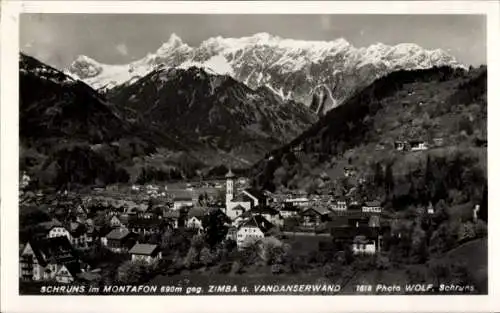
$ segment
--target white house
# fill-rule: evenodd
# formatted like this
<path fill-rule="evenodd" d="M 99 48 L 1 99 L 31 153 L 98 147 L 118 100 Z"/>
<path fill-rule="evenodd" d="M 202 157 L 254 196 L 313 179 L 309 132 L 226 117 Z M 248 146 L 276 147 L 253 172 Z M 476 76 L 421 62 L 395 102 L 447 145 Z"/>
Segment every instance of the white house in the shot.
<path fill-rule="evenodd" d="M 247 220 L 240 225 L 238 229 L 236 235 L 236 239 L 238 249 L 245 247 L 247 244 L 265 237 L 266 233 L 274 226 L 262 216 L 258 215 L 259 216 L 252 216 Z"/>
<path fill-rule="evenodd" d="M 186 227 L 188 228 L 197 229 L 198 231 L 202 231 L 203 229 L 202 221 L 203 217 L 208 211 L 203 210 L 205 209 L 200 208 L 196 207 L 198 208 L 191 208 L 187 215 Z"/>
<path fill-rule="evenodd" d="M 377 250 L 377 245 L 376 240 L 372 240 L 368 239 L 364 236 L 356 236 L 353 241 L 352 249 L 354 254 L 375 254 Z"/>
<path fill-rule="evenodd" d="M 424 141 L 411 141 L 410 144 L 411 151 L 418 151 L 427 150 L 428 148 L 428 143 Z"/>
<path fill-rule="evenodd" d="M 162 259 L 162 254 L 159 245 L 150 244 L 146 244 L 136 243 L 129 251 L 131 258 L 132 262 L 145 262 L 149 264 L 153 263 L 153 262 Z"/>
<path fill-rule="evenodd" d="M 37 241 L 31 241 L 26 244 L 21 254 L 19 263 L 21 279 L 37 281 L 54 279 L 64 264 L 75 263 L 79 267 L 78 259 L 68 239 L 64 236 L 60 236 L 58 237 L 47 238 Z"/>
<path fill-rule="evenodd" d="M 345 201 L 336 201 L 332 204 L 331 209 L 333 211 L 346 211 L 347 209 L 347 202 Z"/>
<path fill-rule="evenodd" d="M 174 204 L 173 208 L 174 210 L 178 210 L 184 207 L 193 207 L 194 205 L 193 197 L 192 196 L 184 195 L 181 195 L 174 197 Z"/>
<path fill-rule="evenodd" d="M 298 215 L 301 209 L 300 208 L 286 202 L 280 210 L 280 213 L 283 218 L 288 218 L 293 217 Z"/>
<path fill-rule="evenodd" d="M 369 202 L 365 202 L 362 207 L 362 212 L 367 213 L 380 213 L 382 212 L 381 203 L 378 201 L 367 201 Z"/>
<path fill-rule="evenodd" d="M 62 264 L 59 269 L 55 275 L 55 280 L 59 283 L 63 283 L 68 284 L 73 282 L 76 278 L 78 274 L 82 273 L 80 266 L 77 262 L 74 262 L 70 263 Z"/>
<path fill-rule="evenodd" d="M 64 237 L 66 237 L 71 243 L 73 240 L 73 239 L 69 231 L 62 225 L 53 225 L 49 230 L 47 236 L 47 238 Z"/>
<path fill-rule="evenodd" d="M 310 204 L 310 200 L 306 197 L 299 197 L 301 198 L 297 198 L 285 199 L 284 203 L 290 203 L 294 206 L 301 207 L 306 207 Z"/>

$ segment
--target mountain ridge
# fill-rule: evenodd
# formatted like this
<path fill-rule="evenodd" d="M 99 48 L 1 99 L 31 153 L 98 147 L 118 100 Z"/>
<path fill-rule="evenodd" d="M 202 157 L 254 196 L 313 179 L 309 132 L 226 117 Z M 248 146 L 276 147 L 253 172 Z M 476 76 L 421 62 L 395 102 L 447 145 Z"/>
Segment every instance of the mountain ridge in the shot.
<path fill-rule="evenodd" d="M 359 88 L 368 85 L 377 78 L 395 70 L 427 68 L 446 65 L 461 67 L 455 58 L 441 49 L 426 50 L 415 44 L 405 43 L 391 46 L 379 43 L 358 49 L 342 38 L 331 41 L 312 41 L 288 39 L 264 33 L 258 33 L 251 36 L 236 38 L 213 37 L 204 41 L 197 47 L 192 47 L 183 42 L 175 33 L 154 53 L 150 53 L 144 57 L 128 64 L 114 65 L 102 64 L 86 56 L 80 56 L 65 70 L 75 78 L 81 79 L 96 89 L 110 89 L 122 84 L 130 84 L 159 67 L 174 67 L 187 68 L 191 66 L 202 67 L 215 74 L 229 75 L 254 89 L 264 85 L 285 100 L 291 99 L 309 105 L 315 93 L 321 97 L 326 95 L 330 98 L 324 109 L 323 113 L 343 102 Z"/>

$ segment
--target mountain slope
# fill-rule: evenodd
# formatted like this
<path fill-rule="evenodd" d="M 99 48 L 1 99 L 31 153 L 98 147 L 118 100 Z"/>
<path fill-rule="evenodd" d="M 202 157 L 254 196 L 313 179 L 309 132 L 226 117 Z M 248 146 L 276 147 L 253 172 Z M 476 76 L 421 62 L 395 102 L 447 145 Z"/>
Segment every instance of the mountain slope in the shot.
<path fill-rule="evenodd" d="M 180 144 L 185 140 L 178 140 L 149 126 L 125 120 L 118 111 L 99 94 L 81 81 L 77 81 L 29 56 L 20 54 L 20 147 L 21 169 L 38 178 L 40 184 L 61 186 L 70 183 L 93 184 L 98 182 L 105 183 L 129 180 L 131 168 L 142 166 L 141 161 L 145 156 L 156 153 L 157 148 L 177 152 L 176 158 L 195 164 L 201 164 Z M 174 168 L 179 165 L 173 162 Z"/>
<path fill-rule="evenodd" d="M 86 56 L 80 56 L 68 67 L 68 72 L 97 89 L 103 88 L 108 89 L 124 83 L 130 84 L 160 66 L 187 68 L 194 66 L 202 67 L 211 73 L 229 75 L 254 89 L 265 85 L 283 99 L 290 99 L 310 105 L 314 94 L 327 99 L 321 113 L 325 112 L 343 102 L 357 90 L 368 85 L 376 79 L 392 71 L 404 69 L 420 69 L 446 65 L 459 66 L 456 60 L 443 50 L 426 50 L 414 44 L 406 43 L 390 46 L 379 43 L 368 47 L 356 48 L 342 38 L 328 42 L 285 39 L 264 33 L 259 33 L 249 37 L 235 38 L 209 38 L 196 47 L 190 47 L 174 34 L 156 52 L 129 64 L 117 65 L 102 64 Z"/>
<path fill-rule="evenodd" d="M 254 90 L 226 75 L 214 75 L 196 67 L 185 69 L 159 69 L 131 84 L 117 87 L 107 94 L 108 99 L 123 111 L 123 115 L 137 119 L 142 124 L 152 125 L 164 132 L 174 134 L 179 137 L 190 139 L 185 145 L 204 146 L 206 151 L 200 151 L 199 156 L 207 163 L 218 165 L 230 162 L 240 166 L 250 164 L 262 157 L 264 153 L 291 140 L 316 121 L 315 115 L 306 107 L 298 103 L 291 105 L 286 103 L 265 87 Z M 220 157 L 226 155 L 229 159 Z"/>
<path fill-rule="evenodd" d="M 255 177 L 254 185 L 271 190 L 278 188 L 305 189 L 311 192 L 322 192 L 344 194 L 350 190 L 358 191 L 357 198 L 391 200 L 396 206 L 408 200 L 425 202 L 427 192 L 437 197 L 455 197 L 457 192 L 467 199 L 480 199 L 482 188 L 487 177 L 486 164 L 487 141 L 486 68 L 474 69 L 468 72 L 447 67 L 424 70 L 394 72 L 378 80 L 348 100 L 344 105 L 329 112 L 313 126 L 288 144 L 270 153 L 253 167 L 250 176 Z M 431 149 L 424 151 L 396 151 L 394 144 L 396 140 L 407 141 L 416 140 L 429 143 Z M 356 169 L 351 178 L 344 178 L 344 166 Z M 431 184 L 424 179 L 440 176 L 432 181 L 433 189 L 425 191 Z M 448 190 L 448 194 L 442 195 L 443 190 Z"/>

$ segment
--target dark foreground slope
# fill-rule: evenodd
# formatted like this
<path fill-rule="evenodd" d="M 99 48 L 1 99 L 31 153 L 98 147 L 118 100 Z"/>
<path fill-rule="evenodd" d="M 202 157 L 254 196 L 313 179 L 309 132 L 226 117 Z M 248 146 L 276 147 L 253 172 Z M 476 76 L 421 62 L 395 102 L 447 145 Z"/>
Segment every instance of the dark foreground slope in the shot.
<path fill-rule="evenodd" d="M 171 169 L 177 177 L 185 173 L 184 169 L 200 166 L 200 162 L 191 156 L 189 152 L 183 147 L 182 140 L 178 140 L 151 127 L 128 121 L 98 93 L 84 83 L 77 81 L 31 57 L 20 54 L 20 168 L 34 178 L 33 182 L 41 186 L 54 186 L 61 187 L 70 184 L 104 184 L 136 180 L 140 175 L 147 155 L 155 155 L 160 148 L 171 152 L 182 164 L 173 157 L 166 160 L 171 162 Z"/>

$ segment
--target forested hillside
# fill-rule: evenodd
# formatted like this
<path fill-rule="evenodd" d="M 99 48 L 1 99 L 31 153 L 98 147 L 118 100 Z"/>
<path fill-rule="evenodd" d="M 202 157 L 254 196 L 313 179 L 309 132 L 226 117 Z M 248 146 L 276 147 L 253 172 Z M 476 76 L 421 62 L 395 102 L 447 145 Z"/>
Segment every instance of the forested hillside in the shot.
<path fill-rule="evenodd" d="M 436 203 L 441 199 L 456 204 L 479 201 L 486 185 L 487 128 L 486 67 L 467 70 L 441 67 L 424 70 L 394 72 L 380 79 L 361 91 L 341 106 L 331 111 L 312 127 L 287 145 L 270 153 L 252 169 L 255 185 L 269 190 L 284 189 L 296 190 L 302 189 L 310 193 L 334 193 L 360 199 L 379 199 L 396 209 L 414 205 Z M 419 142 L 427 144 L 429 149 L 420 151 L 396 150 L 396 141 Z M 352 175 L 345 177 L 344 168 L 349 168 Z"/>

